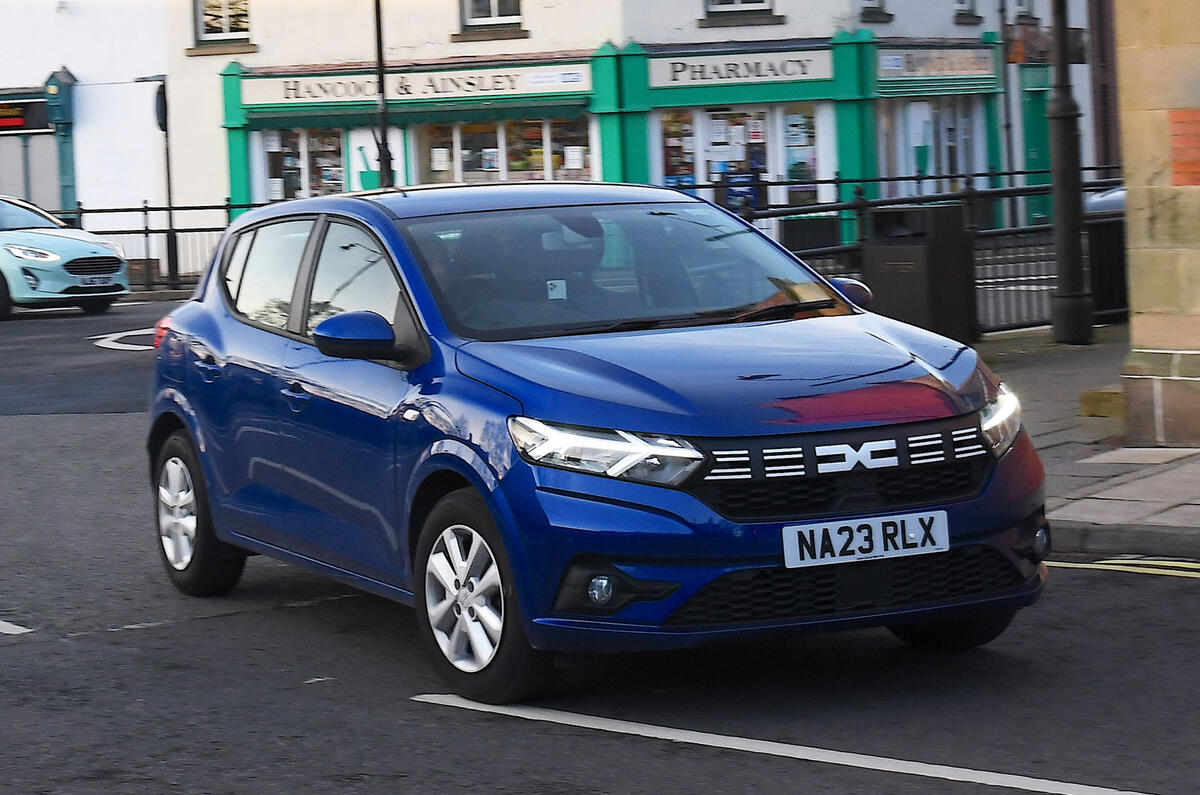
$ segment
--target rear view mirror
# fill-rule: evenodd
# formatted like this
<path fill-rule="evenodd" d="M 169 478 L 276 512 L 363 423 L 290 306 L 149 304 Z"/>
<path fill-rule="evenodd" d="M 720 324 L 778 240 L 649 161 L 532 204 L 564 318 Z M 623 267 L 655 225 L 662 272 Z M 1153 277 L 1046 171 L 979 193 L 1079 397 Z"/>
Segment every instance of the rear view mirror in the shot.
<path fill-rule="evenodd" d="M 869 287 L 862 282 L 856 279 L 841 277 L 836 277 L 829 280 L 844 298 L 859 307 L 864 309 L 868 308 L 873 298 L 873 294 Z"/>

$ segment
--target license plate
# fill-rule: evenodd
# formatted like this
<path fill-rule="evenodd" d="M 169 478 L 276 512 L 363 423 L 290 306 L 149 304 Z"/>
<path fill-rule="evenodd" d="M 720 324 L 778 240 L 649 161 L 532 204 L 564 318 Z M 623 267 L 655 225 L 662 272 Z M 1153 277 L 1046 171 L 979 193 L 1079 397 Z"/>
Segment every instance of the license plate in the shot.
<path fill-rule="evenodd" d="M 112 283 L 112 276 L 86 276 L 80 277 L 80 283 L 85 286 L 95 286 L 108 285 Z"/>
<path fill-rule="evenodd" d="M 785 565 L 790 568 L 934 553 L 949 550 L 949 536 L 946 511 L 925 512 L 858 519 L 837 519 L 819 523 L 784 526 L 782 533 Z"/>

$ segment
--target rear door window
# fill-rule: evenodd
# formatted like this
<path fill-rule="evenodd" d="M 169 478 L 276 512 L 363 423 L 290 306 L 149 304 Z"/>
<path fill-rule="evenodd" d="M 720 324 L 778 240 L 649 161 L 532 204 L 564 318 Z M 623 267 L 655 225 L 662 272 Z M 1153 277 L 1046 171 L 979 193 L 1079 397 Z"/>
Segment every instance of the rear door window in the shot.
<path fill-rule="evenodd" d="M 331 223 L 326 233 L 317 263 L 305 327 L 309 337 L 320 322 L 335 315 L 352 311 L 372 311 L 393 323 L 400 294 L 400 290 L 395 272 L 380 243 L 372 236 L 358 227 L 341 223 Z"/>
<path fill-rule="evenodd" d="M 296 277 L 314 222 L 311 218 L 272 224 L 258 228 L 254 236 L 234 300 L 236 310 L 250 320 L 274 328 L 283 329 L 287 327 Z"/>

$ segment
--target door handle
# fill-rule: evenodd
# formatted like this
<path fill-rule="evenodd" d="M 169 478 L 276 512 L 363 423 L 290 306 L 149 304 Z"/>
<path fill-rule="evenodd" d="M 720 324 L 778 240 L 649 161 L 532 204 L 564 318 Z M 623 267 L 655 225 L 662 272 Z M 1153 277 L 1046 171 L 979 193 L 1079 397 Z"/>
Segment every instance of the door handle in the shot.
<path fill-rule="evenodd" d="M 301 383 L 297 382 L 290 382 L 285 388 L 280 391 L 293 412 L 297 412 L 301 411 L 309 399 L 310 395 Z"/>

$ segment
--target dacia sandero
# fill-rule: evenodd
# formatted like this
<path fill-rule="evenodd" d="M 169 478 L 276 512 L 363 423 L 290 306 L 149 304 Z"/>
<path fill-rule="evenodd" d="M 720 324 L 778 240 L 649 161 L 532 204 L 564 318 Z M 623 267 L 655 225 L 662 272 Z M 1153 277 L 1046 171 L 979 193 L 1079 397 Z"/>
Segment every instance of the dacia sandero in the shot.
<path fill-rule="evenodd" d="M 747 222 L 705 201 L 664 188 L 597 184 L 516 184 L 406 188 L 286 202 L 245 213 L 227 229 L 194 296 L 158 322 L 148 445 L 159 554 L 173 585 L 188 595 L 216 595 L 234 588 L 250 555 L 270 555 L 412 606 L 434 666 L 462 696 L 491 701 L 521 699 L 546 684 L 554 654 L 680 648 L 765 634 L 880 626 L 921 650 L 965 649 L 988 643 L 1042 592 L 1051 537 L 1044 513 L 1043 469 L 1022 423 L 1018 399 L 966 345 L 865 310 L 871 293 L 860 281 L 824 278 Z"/>

